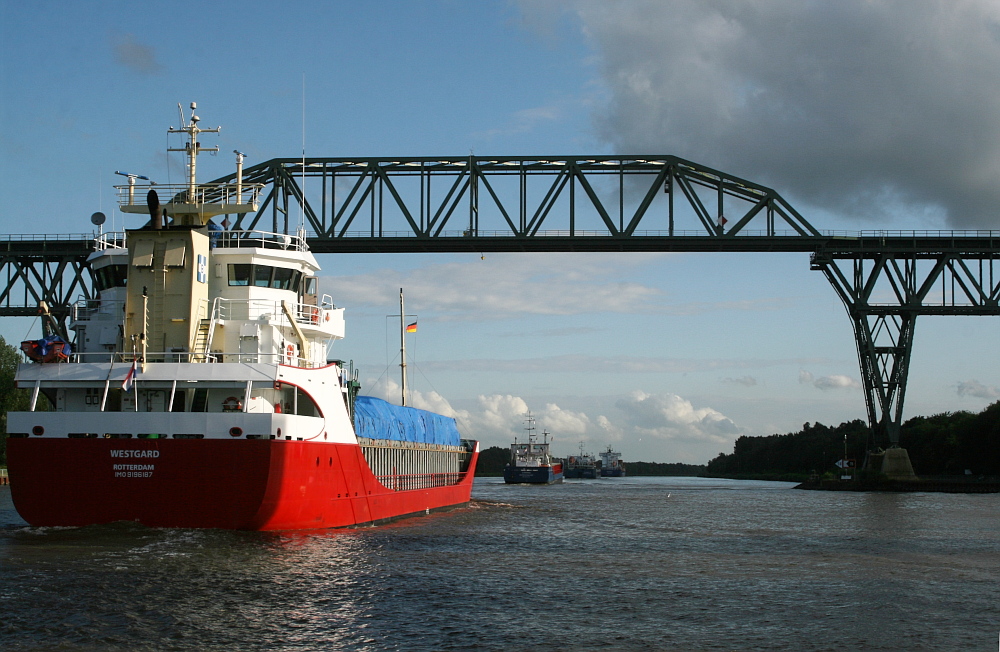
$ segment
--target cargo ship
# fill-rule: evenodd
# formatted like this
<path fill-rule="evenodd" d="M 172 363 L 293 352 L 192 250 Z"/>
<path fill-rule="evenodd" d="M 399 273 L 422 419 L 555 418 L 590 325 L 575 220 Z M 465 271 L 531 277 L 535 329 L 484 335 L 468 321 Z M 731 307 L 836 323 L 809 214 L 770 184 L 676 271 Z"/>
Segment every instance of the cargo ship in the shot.
<path fill-rule="evenodd" d="M 581 442 L 579 454 L 566 458 L 564 468 L 564 478 L 569 479 L 595 479 L 600 477 L 599 465 L 597 459 L 593 454 L 584 452 L 583 444 Z"/>
<path fill-rule="evenodd" d="M 235 182 L 198 185 L 195 179 L 197 154 L 218 149 L 202 147 L 198 134 L 219 130 L 199 128 L 192 102 L 190 122 L 167 132 L 184 134 L 187 162 L 187 183 L 177 186 L 137 184 L 138 175 L 128 175 L 128 185 L 117 186 L 121 211 L 149 219 L 143 227 L 117 234 L 99 231 L 89 261 L 97 297 L 74 305 L 66 334 L 43 314 L 47 337 L 21 344 L 28 361 L 19 365 L 15 382 L 32 393 L 29 411 L 9 413 L 7 448 L 13 505 L 32 526 L 81 526 L 126 520 L 156 527 L 282 530 L 361 526 L 469 504 L 479 443 L 462 438 L 453 419 L 406 406 L 405 390 L 401 407 L 360 393 L 354 365 L 329 357 L 328 352 L 345 334 L 344 309 L 318 290 L 319 265 L 307 246 L 306 234 L 227 229 L 228 218 L 217 224 L 212 218 L 256 212 L 262 186 L 242 183 L 242 154 L 237 153 Z M 91 219 L 100 228 L 106 218 L 97 212 Z"/>
<path fill-rule="evenodd" d="M 613 450 L 611 446 L 608 446 L 607 450 L 600 453 L 601 460 L 600 467 L 600 473 L 601 477 L 624 477 L 626 474 L 624 461 L 622 463 L 620 453 Z"/>
<path fill-rule="evenodd" d="M 504 481 L 508 484 L 550 484 L 562 482 L 564 477 L 563 470 L 563 463 L 550 455 L 548 437 L 549 433 L 543 430 L 543 442 L 539 443 L 535 431 L 535 419 L 529 413 L 526 418 L 527 442 L 520 443 L 516 441 L 511 445 L 511 459 L 504 468 Z"/>

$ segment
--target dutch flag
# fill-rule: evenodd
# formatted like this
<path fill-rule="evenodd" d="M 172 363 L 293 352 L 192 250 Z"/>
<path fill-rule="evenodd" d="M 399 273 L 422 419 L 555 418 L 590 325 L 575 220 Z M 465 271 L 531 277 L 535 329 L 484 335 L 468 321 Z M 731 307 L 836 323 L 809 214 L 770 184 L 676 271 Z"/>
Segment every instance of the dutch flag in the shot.
<path fill-rule="evenodd" d="M 127 392 L 130 392 L 134 384 L 134 382 L 137 372 L 137 365 L 135 360 L 133 360 L 132 364 L 122 384 L 122 389 Z"/>

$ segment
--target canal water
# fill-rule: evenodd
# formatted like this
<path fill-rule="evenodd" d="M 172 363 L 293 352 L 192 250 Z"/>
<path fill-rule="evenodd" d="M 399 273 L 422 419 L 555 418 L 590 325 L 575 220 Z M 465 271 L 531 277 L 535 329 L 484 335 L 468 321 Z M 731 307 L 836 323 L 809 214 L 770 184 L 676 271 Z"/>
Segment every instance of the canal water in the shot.
<path fill-rule="evenodd" d="M 792 484 L 683 478 L 631 478 L 570 481 L 554 486 L 508 486 L 492 478 L 476 480 L 471 508 L 406 520 L 386 527 L 299 533 L 258 533 L 205 530 L 150 529 L 125 523 L 79 528 L 30 528 L 13 511 L 8 487 L 0 487 L 0 645 L 4 650 L 498 650 L 997 650 L 1000 631 L 1000 495 L 837 493 L 792 490 Z"/>

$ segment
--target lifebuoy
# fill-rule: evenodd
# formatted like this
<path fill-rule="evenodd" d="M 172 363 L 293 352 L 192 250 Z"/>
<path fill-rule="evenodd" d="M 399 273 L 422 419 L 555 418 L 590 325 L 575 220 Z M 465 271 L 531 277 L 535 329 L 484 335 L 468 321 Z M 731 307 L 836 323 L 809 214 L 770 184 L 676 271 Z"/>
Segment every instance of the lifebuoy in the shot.
<path fill-rule="evenodd" d="M 238 398 L 234 396 L 230 396 L 223 401 L 222 405 L 224 412 L 231 412 L 242 411 L 242 402 Z"/>
<path fill-rule="evenodd" d="M 329 322 L 330 320 L 330 316 L 329 312 L 326 312 L 325 315 L 325 321 Z"/>
<path fill-rule="evenodd" d="M 319 312 L 318 308 L 312 306 L 311 311 L 311 320 L 314 324 L 319 322 Z"/>
<path fill-rule="evenodd" d="M 286 347 L 286 358 L 288 363 L 290 364 L 293 362 L 295 355 L 295 350 L 294 345 L 288 344 Z"/>

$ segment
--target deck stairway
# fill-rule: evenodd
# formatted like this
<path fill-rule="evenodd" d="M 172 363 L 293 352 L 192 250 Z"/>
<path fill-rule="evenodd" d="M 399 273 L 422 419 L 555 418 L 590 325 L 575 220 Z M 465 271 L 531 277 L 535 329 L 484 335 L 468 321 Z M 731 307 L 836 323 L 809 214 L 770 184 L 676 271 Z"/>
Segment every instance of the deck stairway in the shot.
<path fill-rule="evenodd" d="M 197 362 L 207 362 L 211 343 L 211 339 L 212 319 L 202 319 L 196 332 L 194 344 L 192 348 L 192 361 Z"/>

